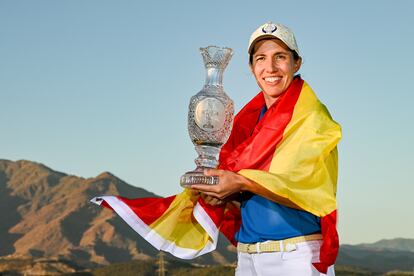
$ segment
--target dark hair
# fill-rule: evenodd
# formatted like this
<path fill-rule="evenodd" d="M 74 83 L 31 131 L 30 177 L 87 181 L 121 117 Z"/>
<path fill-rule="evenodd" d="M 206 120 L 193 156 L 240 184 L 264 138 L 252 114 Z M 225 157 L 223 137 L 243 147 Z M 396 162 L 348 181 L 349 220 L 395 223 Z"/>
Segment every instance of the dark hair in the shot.
<path fill-rule="evenodd" d="M 294 61 L 298 61 L 300 58 L 300 57 L 296 51 L 290 50 L 290 51 L 293 55 Z M 252 65 L 253 63 L 253 54 L 250 54 L 249 59 L 249 65 Z"/>

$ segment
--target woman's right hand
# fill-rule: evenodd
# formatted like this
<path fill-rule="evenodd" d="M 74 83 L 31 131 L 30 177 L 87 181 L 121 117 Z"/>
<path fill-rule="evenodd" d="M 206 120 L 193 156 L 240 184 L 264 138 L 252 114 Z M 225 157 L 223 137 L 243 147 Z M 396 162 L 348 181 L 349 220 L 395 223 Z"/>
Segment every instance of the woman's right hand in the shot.
<path fill-rule="evenodd" d="M 227 202 L 224 200 L 222 200 L 216 197 L 208 195 L 204 193 L 200 192 L 200 194 L 203 200 L 208 204 L 214 206 L 225 204 Z"/>

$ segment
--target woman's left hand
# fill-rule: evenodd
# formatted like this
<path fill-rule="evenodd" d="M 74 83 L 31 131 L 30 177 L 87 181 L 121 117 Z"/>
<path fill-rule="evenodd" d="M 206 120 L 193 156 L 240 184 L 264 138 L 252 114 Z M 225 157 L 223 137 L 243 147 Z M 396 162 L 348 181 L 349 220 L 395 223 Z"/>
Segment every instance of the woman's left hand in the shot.
<path fill-rule="evenodd" d="M 204 174 L 208 176 L 219 176 L 219 183 L 215 185 L 199 184 L 191 185 L 191 189 L 197 190 L 210 196 L 215 197 L 219 199 L 223 199 L 235 193 L 242 191 L 246 184 L 249 180 L 244 177 L 243 176 L 233 172 L 225 170 L 213 169 L 204 170 Z"/>

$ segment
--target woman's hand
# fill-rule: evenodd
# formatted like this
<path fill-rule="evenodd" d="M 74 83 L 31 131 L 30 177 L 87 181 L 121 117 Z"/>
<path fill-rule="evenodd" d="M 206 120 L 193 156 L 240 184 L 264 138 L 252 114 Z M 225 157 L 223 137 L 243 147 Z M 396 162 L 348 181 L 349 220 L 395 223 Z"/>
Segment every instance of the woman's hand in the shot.
<path fill-rule="evenodd" d="M 204 201 L 205 202 L 210 205 L 215 206 L 221 205 L 226 203 L 226 201 L 224 200 L 222 200 L 216 197 L 211 196 L 201 192 L 200 195 Z"/>
<path fill-rule="evenodd" d="M 217 198 L 219 201 L 231 195 L 239 192 L 245 190 L 246 186 L 252 182 L 243 176 L 233 172 L 224 170 L 212 169 L 204 170 L 204 174 L 208 176 L 219 176 L 219 183 L 215 185 L 199 184 L 191 185 L 191 189 L 197 190 L 209 196 Z"/>

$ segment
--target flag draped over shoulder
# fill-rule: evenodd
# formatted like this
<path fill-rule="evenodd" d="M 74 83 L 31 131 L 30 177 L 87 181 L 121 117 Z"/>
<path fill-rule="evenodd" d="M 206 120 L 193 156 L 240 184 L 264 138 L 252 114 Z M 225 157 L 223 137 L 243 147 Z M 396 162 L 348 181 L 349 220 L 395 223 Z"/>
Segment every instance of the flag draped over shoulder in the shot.
<path fill-rule="evenodd" d="M 258 122 L 260 112 L 265 103 L 263 93 L 259 93 L 235 117 L 232 132 L 229 139 L 220 152 L 220 164 L 219 168 L 236 172 L 264 187 L 266 192 L 265 197 L 271 200 L 290 207 L 307 211 L 321 218 L 321 228 L 323 239 L 320 256 L 320 262 L 313 265 L 321 272 L 326 272 L 327 268 L 335 262 L 339 246 L 336 223 L 337 144 L 342 136 L 340 126 L 332 119 L 324 105 L 319 101 L 308 84 L 299 77 L 295 77 L 290 86 L 267 111 L 262 119 Z M 137 232 L 158 249 L 166 251 L 180 258 L 191 259 L 216 249 L 219 230 L 235 245 L 234 235 L 239 229 L 241 222 L 240 211 L 235 204 L 229 203 L 224 206 L 215 206 L 207 205 L 196 192 L 186 189 L 181 194 L 165 198 L 128 199 L 117 196 L 105 196 L 94 198 L 92 202 L 111 208 L 119 215 Z"/>

